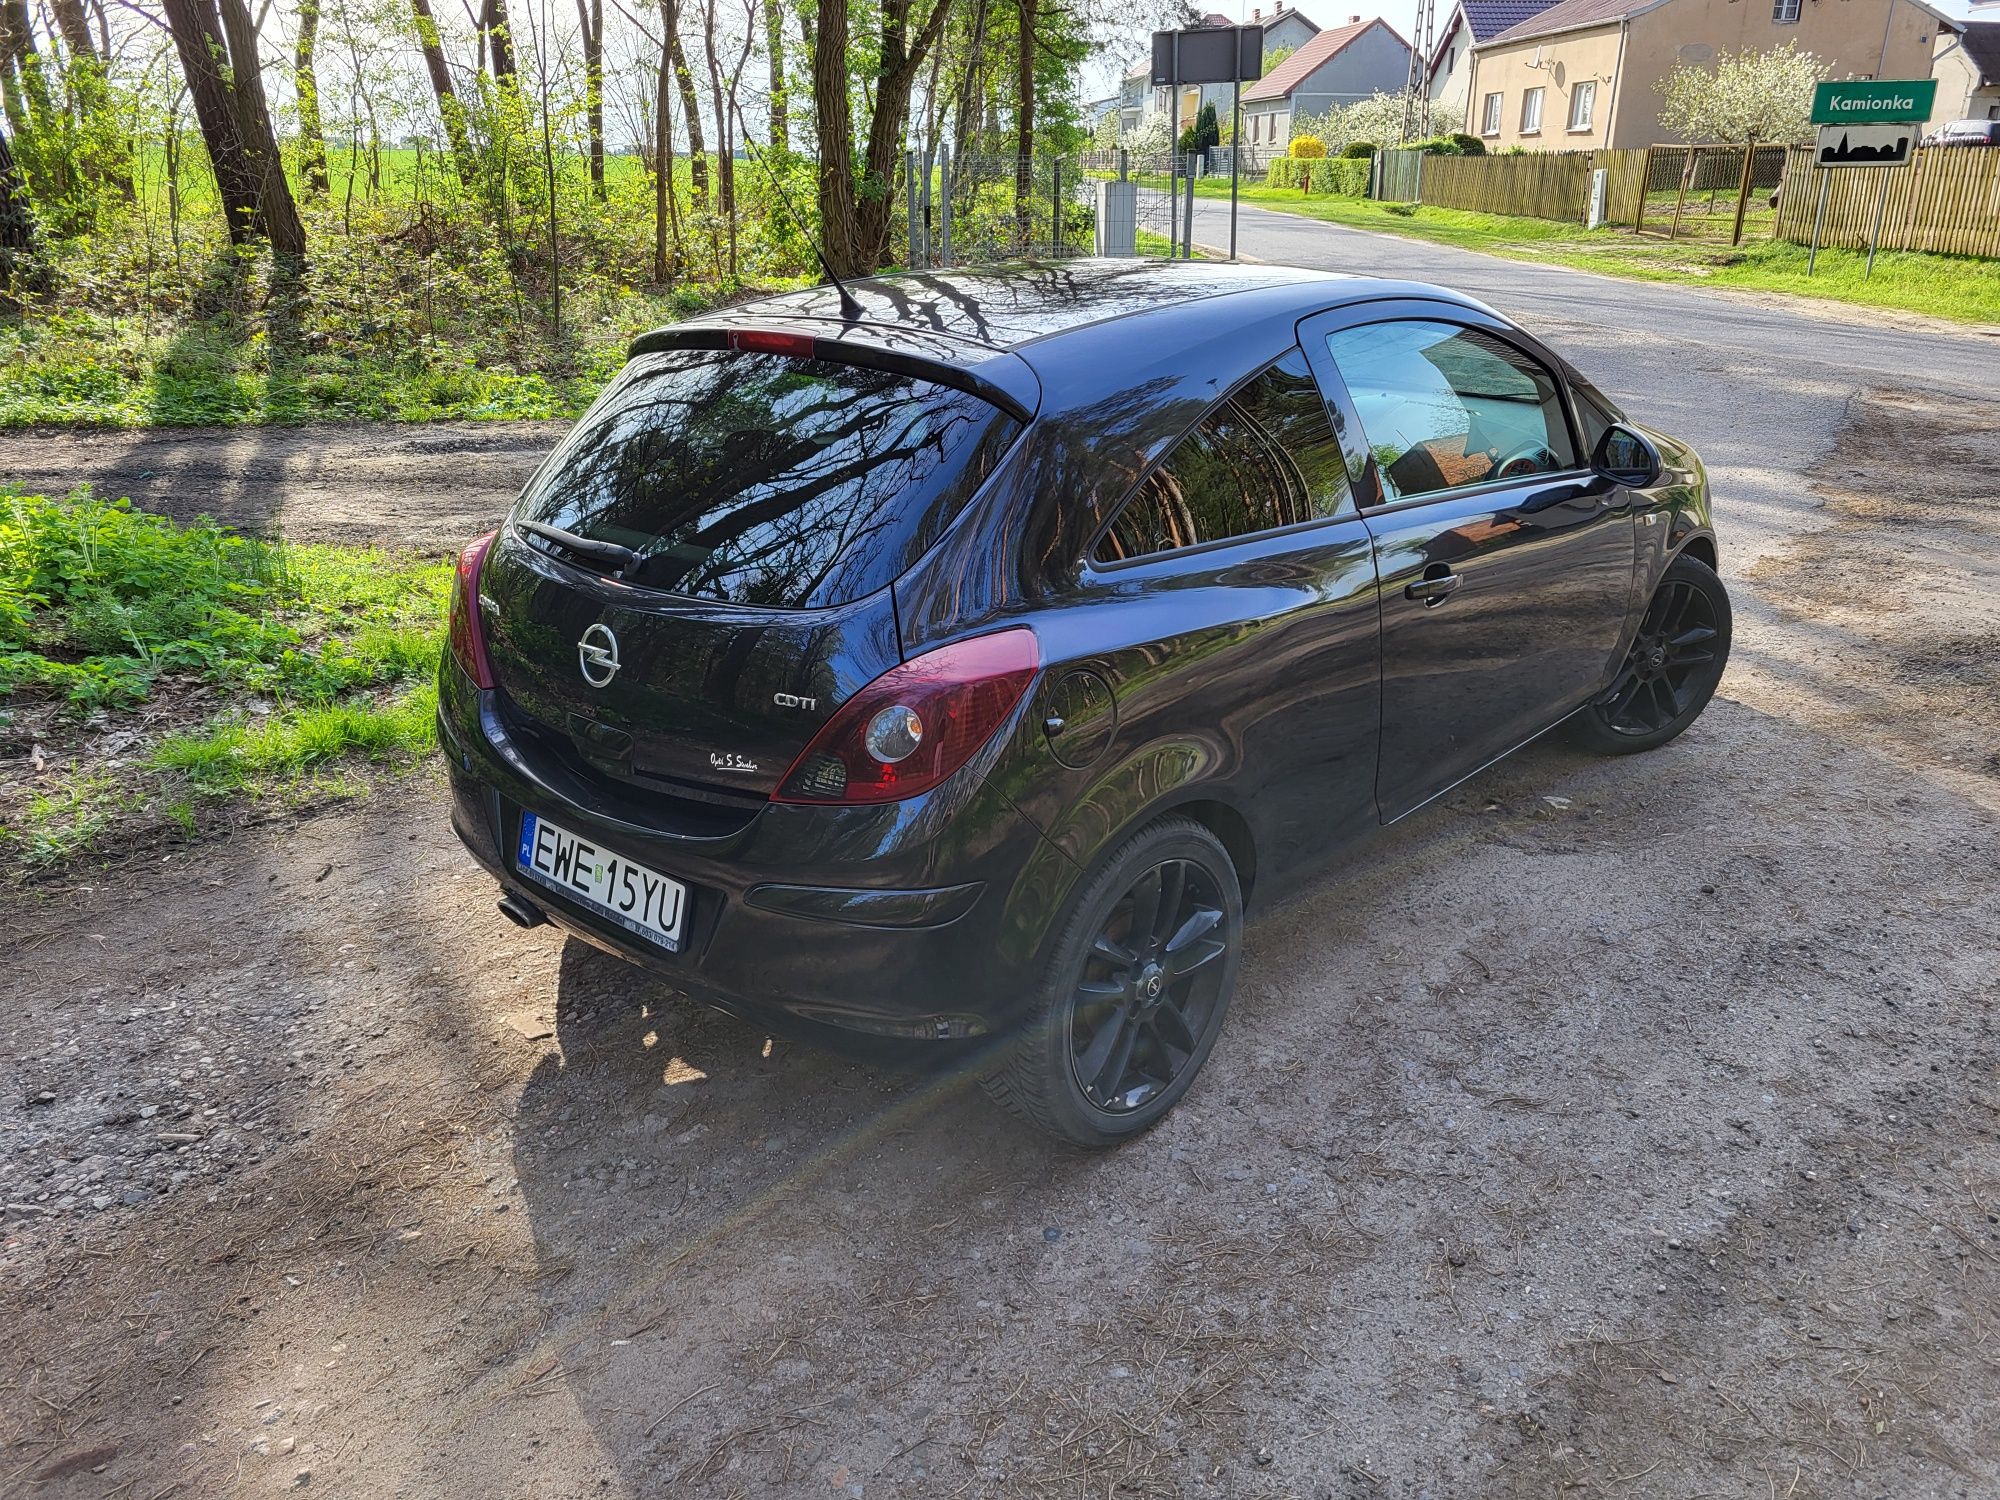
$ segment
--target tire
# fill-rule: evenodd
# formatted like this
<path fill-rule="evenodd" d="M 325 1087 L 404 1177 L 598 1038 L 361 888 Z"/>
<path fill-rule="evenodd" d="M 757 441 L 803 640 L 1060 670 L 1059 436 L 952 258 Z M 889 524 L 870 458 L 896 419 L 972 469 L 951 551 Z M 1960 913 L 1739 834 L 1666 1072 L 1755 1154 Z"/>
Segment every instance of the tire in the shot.
<path fill-rule="evenodd" d="M 1208 828 L 1188 817 L 1168 816 L 1144 827 L 1119 846 L 1072 898 L 1041 976 L 1030 1015 L 985 1086 L 994 1099 L 1024 1120 L 1057 1137 L 1092 1149 L 1114 1145 L 1150 1129 L 1178 1102 L 1210 1054 L 1233 995 L 1242 941 L 1242 895 L 1236 871 L 1223 844 Z M 1132 939 L 1149 902 L 1155 917 L 1139 942 Z"/>
<path fill-rule="evenodd" d="M 1658 748 L 1680 735 L 1706 709 L 1726 666 L 1732 638 L 1732 617 L 1727 593 L 1714 570 L 1698 559 L 1684 555 L 1674 559 L 1665 571 L 1627 656 L 1610 688 L 1572 718 L 1573 737 L 1585 748 L 1604 754 L 1629 754 Z"/>

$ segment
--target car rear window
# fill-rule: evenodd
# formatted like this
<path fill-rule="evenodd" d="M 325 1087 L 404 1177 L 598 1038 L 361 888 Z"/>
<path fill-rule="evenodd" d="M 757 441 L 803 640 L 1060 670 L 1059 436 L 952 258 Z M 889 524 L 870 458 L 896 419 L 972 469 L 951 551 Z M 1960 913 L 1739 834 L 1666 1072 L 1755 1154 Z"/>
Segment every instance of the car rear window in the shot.
<path fill-rule="evenodd" d="M 699 598 L 785 608 L 826 607 L 874 593 L 906 570 L 968 501 L 1019 430 L 1018 422 L 975 395 L 901 374 L 777 354 L 674 351 L 644 357 L 628 368 L 538 472 L 516 508 L 515 517 L 630 548 L 642 559 L 622 575 L 634 584 Z"/>

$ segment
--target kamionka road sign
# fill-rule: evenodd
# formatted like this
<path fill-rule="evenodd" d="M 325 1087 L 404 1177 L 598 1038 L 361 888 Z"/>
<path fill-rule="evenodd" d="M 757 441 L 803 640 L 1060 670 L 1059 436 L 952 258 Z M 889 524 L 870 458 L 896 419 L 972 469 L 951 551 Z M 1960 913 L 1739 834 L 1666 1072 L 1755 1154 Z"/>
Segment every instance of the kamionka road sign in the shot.
<path fill-rule="evenodd" d="M 1815 152 L 1815 163 L 1821 167 L 1879 167 L 1901 165 L 1908 162 L 1919 133 L 1919 127 L 1911 124 L 1876 125 L 1841 125 L 1820 126 Z"/>
<path fill-rule="evenodd" d="M 1856 124 L 1920 123 L 1928 119 L 1934 106 L 1937 84 L 1935 79 L 1911 80 L 1846 80 L 1816 84 L 1810 122 L 1817 125 Z"/>

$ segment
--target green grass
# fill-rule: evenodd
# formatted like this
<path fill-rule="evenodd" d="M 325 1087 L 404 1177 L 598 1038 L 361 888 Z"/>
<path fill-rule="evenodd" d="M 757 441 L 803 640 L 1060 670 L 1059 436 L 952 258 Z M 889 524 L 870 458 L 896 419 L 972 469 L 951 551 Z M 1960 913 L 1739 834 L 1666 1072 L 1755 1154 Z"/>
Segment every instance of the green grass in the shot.
<path fill-rule="evenodd" d="M 1657 282 L 1721 287 L 1816 297 L 1863 306 L 1908 311 L 1969 323 L 2000 323 L 2000 260 L 1884 251 L 1867 277 L 1865 252 L 1822 248 L 1813 276 L 1806 276 L 1807 249 L 1785 241 L 1748 237 L 1740 247 L 1688 241 L 1671 242 L 1613 227 L 1588 232 L 1570 223 L 1337 197 L 1310 197 L 1261 186 L 1242 188 L 1241 201 L 1351 227 L 1396 234 L 1490 254 Z M 1198 196 L 1227 199 L 1229 185 L 1198 181 Z"/>
<path fill-rule="evenodd" d="M 356 702 L 313 704 L 287 709 L 255 721 L 231 719 L 214 723 L 201 730 L 169 736 L 157 746 L 148 762 L 153 769 L 181 773 L 195 790 L 205 793 L 236 792 L 267 785 L 275 780 L 296 781 L 334 762 L 353 757 L 379 763 L 403 763 L 427 753 L 436 746 L 436 687 L 428 684 L 380 703 Z"/>
<path fill-rule="evenodd" d="M 131 829 L 172 829 L 191 837 L 224 802 L 286 800 L 351 785 L 355 766 L 410 763 L 434 748 L 436 699 L 432 676 L 440 653 L 451 563 L 363 548 L 264 542 L 206 521 L 182 524 L 79 492 L 62 501 L 0 490 L 0 730 L 27 716 L 53 765 L 0 807 L 0 839 L 29 870 L 60 864 Z M 131 730 L 139 743 L 110 758 L 92 749 L 99 737 Z"/>

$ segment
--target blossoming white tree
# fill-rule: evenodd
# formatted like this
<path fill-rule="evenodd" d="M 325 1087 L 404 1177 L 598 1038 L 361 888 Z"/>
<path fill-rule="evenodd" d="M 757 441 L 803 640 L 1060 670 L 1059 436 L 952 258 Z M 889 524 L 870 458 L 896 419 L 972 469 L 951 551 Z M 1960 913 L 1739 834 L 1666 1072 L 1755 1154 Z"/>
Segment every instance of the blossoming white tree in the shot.
<path fill-rule="evenodd" d="M 1692 142 L 1715 142 L 1795 145 L 1811 141 L 1815 132 L 1810 120 L 1813 87 L 1827 75 L 1824 60 L 1789 43 L 1764 51 L 1722 52 L 1711 67 L 1681 65 L 1657 85 L 1664 99 L 1659 120 L 1663 127 Z"/>

